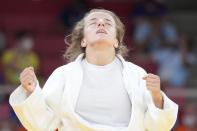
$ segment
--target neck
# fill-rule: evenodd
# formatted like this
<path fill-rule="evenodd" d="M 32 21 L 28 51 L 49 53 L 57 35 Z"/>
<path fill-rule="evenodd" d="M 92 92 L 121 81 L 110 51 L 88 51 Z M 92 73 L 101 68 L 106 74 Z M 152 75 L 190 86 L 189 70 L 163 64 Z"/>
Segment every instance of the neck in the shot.
<path fill-rule="evenodd" d="M 110 63 L 114 60 L 115 56 L 115 52 L 114 48 L 107 49 L 101 50 L 96 50 L 88 48 L 86 48 L 86 60 L 90 63 L 96 65 L 103 66 Z"/>

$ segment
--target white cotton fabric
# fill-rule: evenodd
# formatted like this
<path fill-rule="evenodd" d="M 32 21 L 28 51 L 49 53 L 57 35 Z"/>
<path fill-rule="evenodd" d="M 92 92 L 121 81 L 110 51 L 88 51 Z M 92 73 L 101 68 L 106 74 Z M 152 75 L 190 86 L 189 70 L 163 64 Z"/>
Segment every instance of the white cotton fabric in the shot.
<path fill-rule="evenodd" d="M 131 112 L 131 104 L 128 93 L 125 89 L 123 79 L 122 70 L 122 66 L 120 61 L 116 56 L 115 58 L 112 62 L 108 64 L 103 66 L 99 66 L 91 64 L 85 59 L 82 62 L 83 74 L 83 78 L 81 87 L 76 107 L 76 113 L 77 113 L 82 117 L 90 122 L 100 124 L 108 125 L 118 127 L 124 127 L 128 126 L 130 120 Z"/>

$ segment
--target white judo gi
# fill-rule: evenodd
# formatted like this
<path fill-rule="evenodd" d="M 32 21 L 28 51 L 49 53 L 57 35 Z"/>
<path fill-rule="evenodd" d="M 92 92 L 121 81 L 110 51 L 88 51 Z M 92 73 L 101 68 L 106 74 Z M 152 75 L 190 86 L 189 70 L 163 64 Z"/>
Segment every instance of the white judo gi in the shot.
<path fill-rule="evenodd" d="M 51 75 L 47 81 L 42 90 L 39 86 L 39 83 L 37 83 L 37 87 L 31 95 L 27 97 L 27 93 L 25 89 L 20 86 L 11 94 L 9 100 L 10 104 L 13 108 L 19 119 L 25 128 L 29 131 L 53 131 L 57 129 L 57 127 L 59 131 L 170 131 L 174 124 L 177 118 L 178 109 L 178 105 L 172 101 L 162 92 L 163 97 L 164 101 L 164 109 L 160 109 L 155 106 L 152 97 L 150 93 L 146 88 L 146 81 L 141 78 L 146 75 L 146 72 L 140 67 L 130 62 L 126 62 L 120 55 L 117 55 L 120 59 L 123 65 L 123 78 L 126 91 L 127 91 L 132 104 L 132 109 L 130 121 L 128 127 L 114 127 L 103 125 L 90 123 L 75 113 L 75 109 L 77 101 L 78 96 L 80 91 L 80 86 L 82 82 L 83 75 L 83 71 L 81 67 L 81 62 L 84 54 L 80 54 L 75 61 L 57 68 Z"/>

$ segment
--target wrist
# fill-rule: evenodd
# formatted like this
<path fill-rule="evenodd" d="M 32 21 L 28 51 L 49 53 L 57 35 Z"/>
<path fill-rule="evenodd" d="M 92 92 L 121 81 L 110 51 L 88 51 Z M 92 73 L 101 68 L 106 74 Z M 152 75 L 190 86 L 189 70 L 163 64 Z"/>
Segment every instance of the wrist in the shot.
<path fill-rule="evenodd" d="M 155 106 L 161 109 L 163 109 L 163 97 L 161 92 L 158 93 L 153 95 L 152 95 L 154 103 L 155 103 Z"/>
<path fill-rule="evenodd" d="M 159 92 L 152 93 L 152 97 L 156 99 L 161 99 L 162 98 L 162 94 L 160 90 Z"/>

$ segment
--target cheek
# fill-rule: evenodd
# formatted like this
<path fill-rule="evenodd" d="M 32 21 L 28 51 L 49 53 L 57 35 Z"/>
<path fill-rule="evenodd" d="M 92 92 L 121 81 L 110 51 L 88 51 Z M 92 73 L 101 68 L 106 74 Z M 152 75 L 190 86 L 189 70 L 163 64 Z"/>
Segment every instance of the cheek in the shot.
<path fill-rule="evenodd" d="M 84 37 L 87 39 L 91 39 L 94 35 L 94 29 L 90 28 L 92 27 L 87 27 L 85 28 L 84 29 Z"/>
<path fill-rule="evenodd" d="M 110 33 L 111 36 L 116 36 L 116 27 L 112 26 L 114 27 L 107 27 L 107 29 Z"/>
<path fill-rule="evenodd" d="M 111 29 L 109 34 L 111 38 L 114 38 L 112 39 L 116 38 L 116 33 L 117 35 L 116 30 L 117 29 Z"/>

